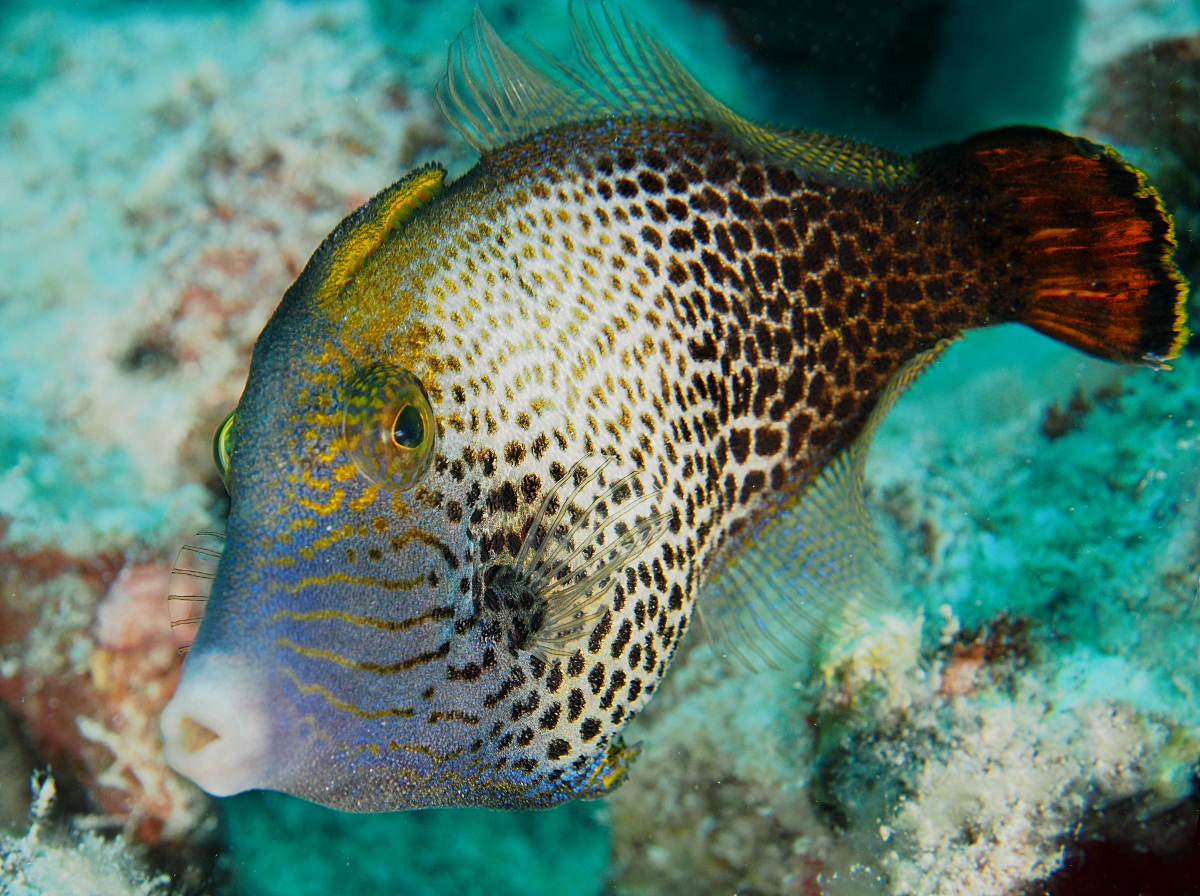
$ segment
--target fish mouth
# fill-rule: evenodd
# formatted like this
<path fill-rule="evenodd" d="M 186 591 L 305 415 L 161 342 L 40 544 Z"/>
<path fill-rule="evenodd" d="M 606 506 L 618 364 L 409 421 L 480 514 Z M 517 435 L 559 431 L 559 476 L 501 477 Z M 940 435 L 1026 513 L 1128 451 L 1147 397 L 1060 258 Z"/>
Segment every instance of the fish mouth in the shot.
<path fill-rule="evenodd" d="M 160 719 L 166 761 L 172 768 L 215 796 L 226 796 L 266 785 L 268 771 L 270 719 L 261 676 L 247 661 L 225 654 L 208 652 L 191 658 L 175 694 L 164 709 Z"/>

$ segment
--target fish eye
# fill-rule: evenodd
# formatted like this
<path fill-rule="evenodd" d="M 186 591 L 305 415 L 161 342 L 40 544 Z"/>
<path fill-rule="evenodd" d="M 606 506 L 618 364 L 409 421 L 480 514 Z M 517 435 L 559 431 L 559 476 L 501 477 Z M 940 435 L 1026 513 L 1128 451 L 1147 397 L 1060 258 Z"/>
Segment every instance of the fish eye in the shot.
<path fill-rule="evenodd" d="M 424 438 L 424 423 L 419 409 L 411 404 L 406 404 L 397 416 L 392 431 L 392 438 L 397 447 L 412 450 L 417 450 Z"/>
<path fill-rule="evenodd" d="M 411 489 L 425 472 L 433 455 L 435 428 L 432 407 L 420 380 L 406 369 L 381 362 L 362 369 L 345 385 L 343 392 L 343 435 L 346 449 L 359 471 L 370 481 L 400 489 Z"/>
<path fill-rule="evenodd" d="M 224 484 L 228 487 L 228 480 L 233 446 L 232 431 L 237 409 L 229 413 L 215 431 L 213 442 L 213 454 L 215 465 Z"/>

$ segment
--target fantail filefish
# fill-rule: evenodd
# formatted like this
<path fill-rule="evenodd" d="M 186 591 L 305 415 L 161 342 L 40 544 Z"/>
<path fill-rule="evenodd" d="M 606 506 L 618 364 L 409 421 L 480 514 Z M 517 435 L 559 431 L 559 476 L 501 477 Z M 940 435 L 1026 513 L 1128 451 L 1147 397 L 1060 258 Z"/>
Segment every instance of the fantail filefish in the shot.
<path fill-rule="evenodd" d="M 1109 148 L 1043 128 L 1009 127 L 908 157 L 828 135 L 755 126 L 710 98 L 656 40 L 593 4 L 575 18 L 576 60 L 534 65 L 505 46 L 481 17 L 455 42 L 438 95 L 445 114 L 482 153 L 477 166 L 449 185 L 438 166 L 418 169 L 353 212 L 318 248 L 258 339 L 245 392 L 215 440 L 231 503 L 226 533 L 201 537 L 181 553 L 176 622 L 195 633 L 177 692 L 161 718 L 168 762 L 214 795 L 267 787 L 352 812 L 435 806 L 542 807 L 610 791 L 633 757 L 619 733 L 653 695 L 699 608 L 723 652 L 755 661 L 861 588 L 869 533 L 861 491 L 862 458 L 873 422 L 940 347 L 966 330 L 1016 320 L 1097 357 L 1161 367 L 1183 347 L 1185 286 L 1173 261 L 1173 229 L 1156 192 Z"/>

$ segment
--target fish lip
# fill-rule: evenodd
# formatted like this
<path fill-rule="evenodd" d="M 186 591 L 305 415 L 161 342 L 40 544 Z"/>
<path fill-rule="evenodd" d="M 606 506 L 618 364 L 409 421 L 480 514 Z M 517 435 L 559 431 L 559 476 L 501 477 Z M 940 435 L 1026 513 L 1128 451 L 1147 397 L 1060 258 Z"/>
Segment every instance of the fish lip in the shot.
<path fill-rule="evenodd" d="M 264 786 L 269 776 L 270 740 L 270 719 L 263 678 L 247 660 L 221 652 L 189 655 L 179 686 L 161 714 L 160 721 L 164 755 L 168 765 L 214 796 L 226 796 Z"/>

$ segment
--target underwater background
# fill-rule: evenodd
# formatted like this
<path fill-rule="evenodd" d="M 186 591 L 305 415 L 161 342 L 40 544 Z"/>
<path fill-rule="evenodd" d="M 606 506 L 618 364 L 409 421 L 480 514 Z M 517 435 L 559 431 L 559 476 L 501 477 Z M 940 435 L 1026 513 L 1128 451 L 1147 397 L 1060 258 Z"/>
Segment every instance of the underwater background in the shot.
<path fill-rule="evenodd" d="M 1127 369 L 1092 360 L 1015 325 L 973 334 L 955 345 L 887 416 L 868 457 L 868 497 L 893 575 L 892 601 L 860 625 L 819 640 L 811 663 L 757 674 L 719 663 L 699 631 L 687 639 L 655 700 L 625 734 L 645 747 L 624 785 L 609 799 L 526 814 L 456 809 L 352 817 L 269 792 L 212 800 L 164 766 L 156 721 L 180 670 L 164 599 L 176 551 L 195 531 L 220 527 L 226 498 L 211 458 L 211 434 L 239 397 L 255 337 L 313 249 L 342 217 L 414 166 L 437 159 L 458 175 L 473 163 L 472 149 L 444 123 L 431 97 L 451 40 L 471 19 L 469 0 L 340 0 L 336 2 L 0 2 L 0 831 L 0 893 L 474 894 L 882 894 L 1177 894 L 1196 859 L 1200 738 L 1200 356 L 1189 350 L 1167 371 Z M 1045 124 L 1114 144 L 1149 173 L 1176 217 L 1181 263 L 1194 280 L 1200 261 L 1200 6 L 1188 0 L 845 0 L 645 0 L 628 6 L 718 98 L 748 117 L 842 133 L 909 151 L 1008 123 Z M 504 37 L 530 40 L 562 58 L 569 48 L 566 0 L 479 3 Z M 39 799 L 30 806 L 30 774 L 39 772 Z"/>

